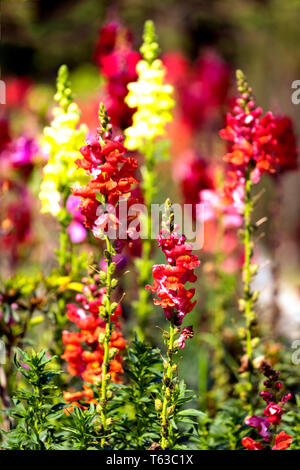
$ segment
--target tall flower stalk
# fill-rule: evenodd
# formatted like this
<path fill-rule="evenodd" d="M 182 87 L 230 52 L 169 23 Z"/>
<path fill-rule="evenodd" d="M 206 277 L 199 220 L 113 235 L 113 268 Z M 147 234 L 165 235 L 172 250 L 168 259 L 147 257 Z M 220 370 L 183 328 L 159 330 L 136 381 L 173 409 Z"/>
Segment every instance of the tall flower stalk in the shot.
<path fill-rule="evenodd" d="M 144 29 L 143 43 L 140 49 L 143 58 L 138 63 L 136 68 L 138 76 L 137 81 L 128 85 L 129 92 L 125 100 L 129 107 L 135 109 L 132 126 L 125 130 L 126 139 L 125 143 L 129 150 L 138 150 L 144 157 L 144 164 L 141 169 L 143 196 L 147 210 L 147 214 L 145 222 L 146 226 L 146 236 L 142 241 L 142 254 L 141 259 L 137 261 L 139 291 L 138 300 L 135 304 L 139 323 L 139 333 L 143 338 L 148 318 L 151 313 L 149 295 L 145 288 L 151 274 L 151 251 L 152 247 L 151 236 L 151 205 L 157 192 L 156 185 L 157 179 L 155 169 L 158 159 L 157 155 L 163 153 L 163 147 L 158 139 L 165 134 L 165 126 L 172 118 L 171 111 L 174 105 L 174 101 L 172 97 L 173 87 L 164 83 L 165 71 L 162 62 L 158 57 L 159 53 L 159 47 L 153 21 L 146 21 Z"/>
<path fill-rule="evenodd" d="M 179 350 L 184 348 L 186 339 L 193 337 L 193 330 L 192 326 L 185 327 L 181 330 L 182 321 L 186 315 L 192 311 L 196 301 L 192 301 L 195 292 L 194 288 L 186 289 L 184 285 L 188 282 L 192 283 L 196 281 L 194 270 L 200 263 L 196 255 L 192 255 L 192 246 L 187 243 L 184 235 L 179 236 L 174 227 L 174 214 L 171 207 L 171 202 L 167 199 L 166 204 L 165 222 L 158 238 L 159 246 L 166 257 L 168 264 L 154 265 L 152 269 L 154 281 L 152 286 L 148 285 L 145 287 L 157 295 L 158 299 L 154 299 L 154 304 L 159 305 L 163 308 L 166 319 L 170 322 L 169 331 L 163 333 L 167 348 L 167 356 L 164 362 L 164 370 L 162 394 L 162 401 L 156 402 L 156 409 L 160 411 L 161 437 L 160 445 L 164 450 L 172 447 L 173 433 L 172 419 L 175 413 L 179 394 L 177 368 L 175 357 Z"/>
<path fill-rule="evenodd" d="M 223 159 L 230 164 L 228 172 L 232 181 L 228 187 L 231 191 L 237 185 L 242 185 L 244 194 L 241 212 L 243 219 L 243 238 L 244 254 L 243 279 L 243 297 L 239 302 L 240 310 L 244 312 L 245 326 L 243 337 L 245 344 L 245 355 L 243 356 L 240 370 L 243 380 L 239 385 L 240 394 L 247 400 L 249 412 L 253 413 L 253 401 L 255 394 L 253 378 L 253 368 L 254 350 L 259 341 L 255 328 L 257 323 L 257 318 L 255 310 L 255 303 L 258 297 L 258 292 L 253 292 L 251 288 L 252 281 L 257 271 L 258 267 L 253 261 L 254 240 L 253 235 L 259 223 L 254 224 L 251 219 L 255 204 L 259 197 L 252 194 L 253 186 L 259 181 L 262 174 L 267 172 L 272 174 L 276 172 L 277 159 L 276 146 L 277 142 L 274 136 L 275 122 L 273 115 L 269 112 L 262 117 L 262 109 L 256 106 L 252 92 L 242 71 L 237 70 L 237 84 L 240 95 L 236 102 L 232 113 L 228 113 L 226 127 L 220 131 L 221 137 L 231 142 L 231 149 Z"/>
<path fill-rule="evenodd" d="M 80 210 L 85 219 L 85 225 L 90 228 L 96 238 L 104 240 L 106 244 L 104 254 L 106 262 L 106 271 L 100 271 L 100 276 L 106 291 L 102 297 L 102 304 L 99 309 L 100 318 L 105 322 L 105 332 L 99 336 L 99 342 L 103 352 L 100 399 L 98 410 L 101 418 L 102 431 L 101 446 L 106 447 L 111 421 L 108 415 L 108 404 L 111 394 L 109 389 L 111 380 L 111 363 L 117 352 L 117 348 L 111 348 L 111 341 L 114 324 L 112 317 L 118 307 L 118 303 L 112 301 L 112 291 L 117 287 L 118 281 L 113 276 L 116 266 L 113 258 L 116 253 L 116 249 L 113 245 L 112 227 L 118 228 L 124 221 L 118 219 L 118 208 L 120 201 L 131 199 L 131 186 L 137 182 L 134 173 L 137 167 L 136 159 L 126 155 L 127 151 L 122 142 L 124 137 L 120 135 L 112 137 L 112 127 L 104 105 L 100 103 L 99 112 L 100 125 L 96 139 L 90 140 L 80 150 L 83 158 L 76 161 L 78 168 L 83 169 L 90 178 L 86 186 L 82 187 L 77 185 L 73 189 L 74 195 L 81 198 Z"/>
<path fill-rule="evenodd" d="M 57 103 L 53 110 L 53 119 L 50 126 L 45 127 L 42 143 L 44 154 L 49 155 L 49 159 L 43 170 L 43 180 L 41 184 L 39 196 L 41 203 L 41 213 L 49 213 L 56 217 L 60 224 L 60 243 L 57 256 L 60 274 L 63 275 L 67 273 L 67 263 L 71 261 L 71 240 L 68 231 L 68 227 L 72 220 L 72 214 L 68 212 L 67 203 L 69 196 L 71 196 L 71 185 L 75 183 L 84 183 L 87 181 L 83 170 L 77 173 L 74 163 L 79 156 L 79 148 L 84 144 L 88 129 L 83 123 L 78 126 L 80 118 L 80 112 L 77 104 L 73 102 L 72 92 L 70 86 L 69 73 L 66 65 L 62 65 L 59 69 L 57 79 L 57 90 L 54 98 Z"/>
<path fill-rule="evenodd" d="M 252 184 L 250 171 L 247 171 L 245 175 L 245 206 L 243 215 L 244 223 L 244 236 L 243 240 L 244 246 L 244 254 L 245 256 L 243 270 L 243 275 L 244 307 L 246 323 L 246 352 L 250 363 L 251 363 L 253 354 L 252 341 L 252 336 L 251 327 L 255 318 L 255 314 L 253 310 L 253 305 L 254 297 L 251 291 L 251 282 L 252 278 L 251 263 L 253 252 L 253 243 L 251 237 L 252 231 L 251 216 L 253 209 L 253 202 L 251 192 Z"/>
<path fill-rule="evenodd" d="M 100 413 L 104 434 L 106 436 L 108 429 L 107 408 L 108 396 L 108 390 L 111 377 L 109 373 L 110 371 L 110 345 L 112 330 L 112 324 L 111 320 L 112 308 L 111 296 L 112 288 L 112 275 L 114 271 L 114 267 L 112 257 L 115 252 L 108 237 L 106 237 L 106 258 L 107 268 L 105 296 L 105 306 L 102 312 L 102 317 L 106 323 L 103 341 L 103 346 L 104 352 L 102 368 L 101 388 L 100 403 Z M 105 437 L 103 437 L 100 445 L 105 446 Z"/>
<path fill-rule="evenodd" d="M 176 331 L 173 323 L 171 320 L 170 324 L 169 335 L 167 342 L 167 365 L 164 366 L 164 375 L 163 379 L 164 385 L 164 392 L 163 390 L 164 398 L 161 413 L 161 446 L 164 451 L 169 445 L 168 439 L 171 432 L 171 428 L 169 422 L 169 416 L 172 411 L 172 405 L 174 405 L 175 399 L 174 401 L 175 396 L 174 391 L 175 391 L 176 383 L 174 379 L 174 373 L 176 370 L 176 364 L 173 364 L 174 348 L 174 338 Z"/>
<path fill-rule="evenodd" d="M 67 65 L 62 65 L 59 69 L 57 79 L 57 90 L 54 98 L 57 103 L 53 110 L 53 119 L 50 125 L 44 128 L 42 146 L 44 153 L 50 157 L 43 170 L 43 178 L 40 188 L 39 196 L 41 203 L 41 212 L 50 214 L 57 219 L 60 225 L 59 246 L 57 251 L 58 273 L 61 277 L 68 275 L 73 271 L 73 264 L 76 257 L 72 254 L 73 246 L 70 229 L 73 216 L 68 209 L 68 201 L 72 193 L 71 185 L 77 182 L 83 183 L 87 181 L 84 171 L 77 172 L 74 162 L 80 155 L 78 149 L 84 144 L 88 129 L 83 123 L 79 125 L 80 113 L 78 106 L 73 101 Z M 58 295 L 57 306 L 55 314 L 56 330 L 55 335 L 55 352 L 59 357 L 61 354 L 61 335 L 67 319 L 65 314 L 66 306 L 65 295 L 64 291 Z M 83 226 L 79 224 L 83 231 Z"/>

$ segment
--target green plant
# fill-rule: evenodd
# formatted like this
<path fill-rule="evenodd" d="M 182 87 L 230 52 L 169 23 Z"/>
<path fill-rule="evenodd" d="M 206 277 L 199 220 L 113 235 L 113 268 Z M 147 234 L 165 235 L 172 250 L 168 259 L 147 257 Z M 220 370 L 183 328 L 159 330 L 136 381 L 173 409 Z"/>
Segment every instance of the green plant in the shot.
<path fill-rule="evenodd" d="M 56 386 L 53 382 L 54 378 L 61 373 L 57 370 L 46 367 L 54 358 L 48 358 L 45 349 L 36 354 L 33 350 L 31 354 L 19 349 L 14 359 L 17 369 L 22 375 L 28 387 L 19 389 L 15 394 L 13 398 L 13 408 L 7 412 L 12 420 L 10 432 L 2 432 L 3 441 L 2 447 L 6 449 L 35 450 L 41 450 L 52 449 L 59 442 L 58 429 L 59 421 L 63 414 L 64 403 L 59 400 L 60 395 Z"/>

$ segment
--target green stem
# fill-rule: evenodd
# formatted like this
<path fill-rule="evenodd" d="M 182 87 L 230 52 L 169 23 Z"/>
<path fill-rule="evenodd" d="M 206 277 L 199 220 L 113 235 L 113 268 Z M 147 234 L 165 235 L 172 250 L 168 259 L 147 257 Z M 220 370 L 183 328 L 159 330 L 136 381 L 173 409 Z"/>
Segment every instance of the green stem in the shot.
<path fill-rule="evenodd" d="M 58 255 L 59 270 L 62 275 L 67 275 L 67 264 L 70 258 L 71 245 L 71 241 L 69 236 L 67 232 L 67 227 L 69 222 L 68 217 L 64 214 L 67 214 L 66 207 L 67 202 L 69 195 L 70 197 L 70 192 L 69 188 L 65 188 L 62 193 L 63 205 L 63 216 L 59 223 L 61 228 L 60 233 L 60 241 Z"/>
<path fill-rule="evenodd" d="M 67 233 L 65 224 L 61 224 L 60 239 L 60 243 L 58 257 L 59 269 L 62 275 L 66 273 L 66 267 L 68 255 L 67 249 L 68 245 L 68 235 Z"/>
<path fill-rule="evenodd" d="M 170 433 L 169 416 L 169 412 L 168 408 L 173 402 L 172 398 L 173 386 L 173 364 L 174 342 L 174 326 L 172 322 L 170 325 L 170 331 L 168 343 L 168 356 L 167 365 L 164 374 L 164 387 L 165 385 L 164 393 L 164 397 L 161 414 L 161 446 L 164 451 L 169 445 L 168 438 Z"/>
<path fill-rule="evenodd" d="M 137 308 L 138 326 L 138 333 L 142 341 L 145 339 L 145 329 L 147 325 L 148 316 L 151 314 L 150 299 L 150 291 L 145 289 L 145 285 L 148 283 L 151 276 L 152 269 L 151 254 L 152 243 L 151 238 L 151 206 L 153 202 L 153 197 L 155 193 L 155 177 L 154 168 L 155 164 L 153 152 L 153 142 L 147 142 L 144 153 L 145 157 L 145 165 L 142 172 L 143 180 L 143 185 L 144 199 L 147 210 L 147 238 L 142 240 L 142 249 L 141 262 L 138 266 L 138 283 L 139 287 Z"/>
<path fill-rule="evenodd" d="M 59 247 L 57 254 L 57 259 L 59 267 L 59 272 L 61 276 L 65 276 L 69 274 L 69 270 L 67 268 L 68 263 L 72 257 L 71 253 L 72 247 L 72 243 L 69 236 L 67 232 L 68 219 L 66 216 L 60 220 L 60 224 Z M 63 349 L 62 336 L 62 332 L 66 324 L 67 319 L 66 314 L 66 294 L 64 290 L 63 292 L 59 293 L 57 298 L 56 325 L 54 340 L 55 340 L 55 354 L 60 358 Z M 69 189 L 63 191 L 63 203 L 64 211 L 66 211 L 66 206 L 67 200 L 70 194 Z"/>
<path fill-rule="evenodd" d="M 107 394 L 110 380 L 109 371 L 110 364 L 109 361 L 109 345 L 111 337 L 112 329 L 112 325 L 110 320 L 111 314 L 111 293 L 112 289 L 111 280 L 111 269 L 110 269 L 112 261 L 112 248 L 111 243 L 108 237 L 106 237 L 107 255 L 107 266 L 106 289 L 105 319 L 106 323 L 104 341 L 103 345 L 104 351 L 104 355 L 102 367 L 102 373 L 101 392 L 100 403 L 101 409 L 100 413 L 102 426 L 104 432 L 104 436 L 101 440 L 101 446 L 104 447 L 106 442 L 105 436 L 107 432 L 107 419 L 106 415 L 107 411 Z"/>
<path fill-rule="evenodd" d="M 252 340 L 251 327 L 253 320 L 253 313 L 252 309 L 253 305 L 253 296 L 251 290 L 251 280 L 252 276 L 251 271 L 252 246 L 251 235 L 251 215 L 253 208 L 253 204 L 251 196 L 252 181 L 251 180 L 251 173 L 249 169 L 246 174 L 245 193 L 244 227 L 244 249 L 245 257 L 243 273 L 245 310 L 246 330 L 246 351 L 248 358 L 249 365 L 248 380 L 249 393 L 251 397 L 253 387 L 252 380 L 252 363 L 253 355 Z M 250 399 L 249 410 L 252 414 L 252 404 Z"/>
<path fill-rule="evenodd" d="M 277 427 L 279 426 L 275 425 L 274 424 L 273 433 L 271 444 L 271 451 L 272 449 L 275 445 L 276 440 L 275 442 L 277 431 Z"/>

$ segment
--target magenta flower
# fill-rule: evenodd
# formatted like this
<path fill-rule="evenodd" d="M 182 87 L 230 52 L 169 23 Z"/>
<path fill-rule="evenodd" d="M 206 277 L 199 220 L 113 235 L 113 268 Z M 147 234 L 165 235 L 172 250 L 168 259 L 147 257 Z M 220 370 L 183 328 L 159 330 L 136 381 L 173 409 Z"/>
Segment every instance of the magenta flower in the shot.
<path fill-rule="evenodd" d="M 67 228 L 67 232 L 70 238 L 73 243 L 80 243 L 84 241 L 87 235 L 87 231 L 81 223 L 75 220 L 73 220 L 69 225 Z"/>
<path fill-rule="evenodd" d="M 87 231 L 82 223 L 84 219 L 79 208 L 80 198 L 76 196 L 72 195 L 67 198 L 66 207 L 67 211 L 73 215 L 73 221 L 69 225 L 67 229 L 67 233 L 69 234 L 70 238 L 73 243 L 80 243 L 84 241 L 87 235 Z"/>
<path fill-rule="evenodd" d="M 13 142 L 13 146 L 11 154 L 11 161 L 12 165 L 16 167 L 20 167 L 26 165 L 32 165 L 34 156 L 37 154 L 39 149 L 34 139 L 23 136 L 21 136 Z"/>
<path fill-rule="evenodd" d="M 245 420 L 245 424 L 257 428 L 257 432 L 267 441 L 269 440 L 269 433 L 268 429 L 270 425 L 270 423 L 267 418 L 256 416 L 247 416 Z"/>

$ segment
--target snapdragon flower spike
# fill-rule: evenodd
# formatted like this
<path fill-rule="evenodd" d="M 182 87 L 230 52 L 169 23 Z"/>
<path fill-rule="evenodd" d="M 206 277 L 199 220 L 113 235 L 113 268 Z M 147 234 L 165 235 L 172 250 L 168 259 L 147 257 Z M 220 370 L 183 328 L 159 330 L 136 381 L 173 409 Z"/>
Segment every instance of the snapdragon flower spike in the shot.
<path fill-rule="evenodd" d="M 83 187 L 75 186 L 73 189 L 73 195 L 81 197 L 81 212 L 85 219 L 85 225 L 93 231 L 95 237 L 98 238 L 98 233 L 103 231 L 98 228 L 105 230 L 106 225 L 110 222 L 119 223 L 118 219 L 112 220 L 113 215 L 101 213 L 101 202 L 116 207 L 120 199 L 126 200 L 130 200 L 132 185 L 138 182 L 134 175 L 137 166 L 137 162 L 135 158 L 127 155 L 127 150 L 123 144 L 123 136 L 119 135 L 113 138 L 110 132 L 111 128 L 107 121 L 105 125 L 108 130 L 101 131 L 97 138 L 87 141 L 86 145 L 80 148 L 80 152 L 83 158 L 75 161 L 79 169 L 83 169 L 90 178 L 89 182 Z"/>
<path fill-rule="evenodd" d="M 169 238 L 165 237 L 163 229 L 160 234 L 157 238 L 159 246 L 166 257 L 168 265 L 154 265 L 152 270 L 154 281 L 152 286 L 147 284 L 146 289 L 150 289 L 152 293 L 156 293 L 159 299 L 154 299 L 154 304 L 162 306 L 166 318 L 171 321 L 177 326 L 181 325 L 184 318 L 187 314 L 191 312 L 197 301 L 191 301 L 195 293 L 195 288 L 186 289 L 185 284 L 188 282 L 193 283 L 197 280 L 194 270 L 200 263 L 197 256 L 192 254 L 192 249 L 191 245 L 187 243 L 184 235 L 179 236 L 177 232 L 170 233 Z"/>
<path fill-rule="evenodd" d="M 241 71 L 237 71 L 237 75 L 240 95 L 236 100 L 232 112 L 227 114 L 226 121 L 226 127 L 220 131 L 220 136 L 225 140 L 230 141 L 230 151 L 224 156 L 224 160 L 232 166 L 237 178 L 243 176 L 250 166 L 251 169 L 253 182 L 257 183 L 264 172 L 275 173 L 278 160 L 275 149 L 277 142 L 274 131 L 276 126 L 274 117 L 271 112 L 267 112 L 264 116 L 261 108 L 256 106 L 252 92 L 247 83 L 244 76 Z"/>
<path fill-rule="evenodd" d="M 143 37 L 144 41 L 140 49 L 143 59 L 138 62 L 136 68 L 138 77 L 137 81 L 128 84 L 128 88 L 129 92 L 125 100 L 130 108 L 136 108 L 136 112 L 134 113 L 132 126 L 125 130 L 126 140 L 127 147 L 131 150 L 138 150 L 143 152 L 146 144 L 165 134 L 165 128 L 168 122 L 172 121 L 172 109 L 175 103 L 172 97 L 173 91 L 173 87 L 169 84 L 164 84 L 164 80 L 166 71 L 161 60 L 157 58 L 159 52 L 159 48 L 153 22 L 149 20 L 145 24 L 144 33 Z"/>
<path fill-rule="evenodd" d="M 285 411 L 284 406 L 292 397 L 291 393 L 282 394 L 282 384 L 279 380 L 279 372 L 272 369 L 270 365 L 264 361 L 262 364 L 261 369 L 267 380 L 263 383 L 268 390 L 262 390 L 259 394 L 267 404 L 263 412 L 264 416 L 248 416 L 245 420 L 245 424 L 254 427 L 263 439 L 266 445 L 271 446 L 271 450 L 283 450 L 289 447 L 292 442 L 291 436 L 282 431 L 277 435 L 277 429 L 281 422 L 282 417 Z M 251 438 L 247 437 L 242 440 L 242 443 L 247 450 L 262 450 L 263 448 L 261 443 L 255 443 Z"/>
<path fill-rule="evenodd" d="M 68 372 L 74 376 L 80 376 L 83 380 L 89 384 L 96 384 L 101 381 L 104 352 L 102 344 L 99 340 L 105 331 L 105 322 L 99 315 L 99 310 L 103 305 L 102 299 L 105 292 L 105 288 L 101 287 L 100 282 L 99 275 L 97 274 L 90 278 L 82 278 L 83 285 L 82 292 L 77 294 L 75 298 L 76 303 L 67 304 L 67 318 L 77 327 L 76 331 L 63 330 L 62 339 L 66 347 L 62 358 L 68 362 Z M 119 319 L 122 312 L 119 304 L 111 316 L 111 320 L 114 324 L 115 328 L 112 332 L 109 344 L 109 349 L 117 351 L 110 363 L 110 368 L 109 372 L 113 382 L 121 383 L 120 375 L 123 371 L 120 353 L 125 347 L 125 341 L 120 330 Z M 68 403 L 79 400 L 90 401 L 94 396 L 90 386 L 85 385 L 83 390 L 78 392 L 65 392 L 64 397 Z"/>
<path fill-rule="evenodd" d="M 88 130 L 85 124 L 79 124 L 80 118 L 80 111 L 76 103 L 72 102 L 72 98 L 68 76 L 68 68 L 64 65 L 59 68 L 57 83 L 57 92 L 54 97 L 58 104 L 53 110 L 53 119 L 50 126 L 45 127 L 42 144 L 42 149 L 45 154 L 50 156 L 43 170 L 43 180 L 40 187 L 39 197 L 41 201 L 41 213 L 50 213 L 54 216 L 59 216 L 63 208 L 64 199 L 70 194 L 70 186 L 75 183 L 84 184 L 87 180 L 83 171 L 78 171 L 74 163 L 79 155 L 78 149 L 83 145 Z"/>
<path fill-rule="evenodd" d="M 104 95 L 103 99 L 111 119 L 112 125 L 124 130 L 132 124 L 132 116 L 135 110 L 129 107 L 125 102 L 125 98 L 128 92 L 127 85 L 131 82 L 135 82 L 137 78 L 136 65 L 140 58 L 140 54 L 132 49 L 132 35 L 119 22 L 113 21 L 103 26 L 101 29 L 95 52 L 94 59 L 101 71 L 101 75 L 105 77 L 106 81 L 104 88 Z"/>
<path fill-rule="evenodd" d="M 216 118 L 222 114 L 222 109 L 228 98 L 231 71 L 229 66 L 213 50 L 207 50 L 200 54 L 195 63 L 191 64 L 182 53 L 176 52 L 167 53 L 163 55 L 163 62 L 167 70 L 167 80 L 175 86 L 180 113 L 184 124 L 188 124 L 192 131 L 198 130 L 213 123 Z"/>

